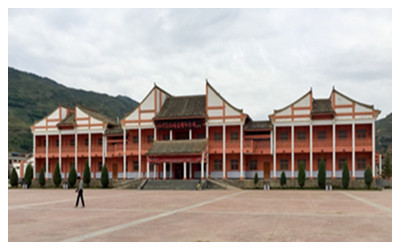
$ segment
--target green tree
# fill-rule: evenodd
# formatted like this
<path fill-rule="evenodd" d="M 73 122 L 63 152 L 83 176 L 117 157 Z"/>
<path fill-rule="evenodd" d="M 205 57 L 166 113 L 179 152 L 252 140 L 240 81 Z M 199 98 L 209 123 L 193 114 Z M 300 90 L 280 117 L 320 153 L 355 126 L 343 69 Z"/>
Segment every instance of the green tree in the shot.
<path fill-rule="evenodd" d="M 299 164 L 298 175 L 298 183 L 301 189 L 305 184 L 305 168 L 304 163 L 302 160 Z"/>
<path fill-rule="evenodd" d="M 108 170 L 106 164 L 104 164 L 102 169 L 101 176 L 101 180 L 102 186 L 103 188 L 107 188 L 109 184 L 109 175 Z"/>
<path fill-rule="evenodd" d="M 258 185 L 257 184 L 259 180 L 258 176 L 258 172 L 255 172 L 254 179 L 253 178 L 254 184 L 254 185 Z"/>
<path fill-rule="evenodd" d="M 42 188 L 44 187 L 46 182 L 44 170 L 44 169 L 43 165 L 40 170 L 39 176 L 38 180 L 40 185 Z"/>
<path fill-rule="evenodd" d="M 326 176 L 325 161 L 322 159 L 320 159 L 318 166 L 318 184 L 319 188 L 324 189 L 325 189 L 326 181 Z"/>
<path fill-rule="evenodd" d="M 61 183 L 61 177 L 59 164 L 57 161 L 55 169 L 53 173 L 53 183 L 54 183 L 56 187 L 60 187 L 59 186 Z"/>
<path fill-rule="evenodd" d="M 371 171 L 370 167 L 366 167 L 368 168 L 364 171 L 364 179 L 366 186 L 367 184 L 368 189 L 369 189 L 372 183 L 373 179 L 372 171 Z"/>
<path fill-rule="evenodd" d="M 386 179 L 387 178 L 391 178 L 392 176 L 392 155 L 391 153 L 387 153 L 385 157 L 382 172 L 382 177 Z"/>
<path fill-rule="evenodd" d="M 349 185 L 350 181 L 350 173 L 347 165 L 347 161 L 346 163 L 345 161 L 344 166 L 342 173 L 342 184 L 344 189 L 347 189 Z"/>
<path fill-rule="evenodd" d="M 33 176 L 33 168 L 31 164 L 32 163 L 29 163 L 25 170 L 24 178 L 24 182 L 27 184 L 28 188 L 30 187 L 32 182 Z"/>
<path fill-rule="evenodd" d="M 90 169 L 89 165 L 88 160 L 86 160 L 83 176 L 83 182 L 87 185 L 85 186 L 89 186 L 91 179 L 90 173 Z"/>
<path fill-rule="evenodd" d="M 10 177 L 10 183 L 12 187 L 14 187 L 18 186 L 18 175 L 15 168 L 13 166 L 12 171 Z"/>
<path fill-rule="evenodd" d="M 283 171 L 281 172 L 280 181 L 280 186 L 282 187 L 287 184 L 285 183 L 287 182 L 286 179 L 285 171 Z"/>
<path fill-rule="evenodd" d="M 72 163 L 70 167 L 70 169 L 68 177 L 68 183 L 70 188 L 74 188 L 76 182 L 77 176 L 77 175 L 74 164 Z"/>

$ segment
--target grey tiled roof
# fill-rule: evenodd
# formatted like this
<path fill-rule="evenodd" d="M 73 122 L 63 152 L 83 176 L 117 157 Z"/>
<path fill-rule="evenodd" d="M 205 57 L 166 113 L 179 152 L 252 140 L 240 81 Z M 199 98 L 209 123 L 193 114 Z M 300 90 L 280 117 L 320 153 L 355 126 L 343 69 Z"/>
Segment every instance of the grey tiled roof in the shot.
<path fill-rule="evenodd" d="M 207 139 L 195 139 L 191 140 L 178 140 L 154 141 L 152 146 L 147 153 L 147 155 L 158 155 L 181 154 L 201 154 L 204 150 L 207 145 Z"/>
<path fill-rule="evenodd" d="M 74 112 L 70 112 L 59 124 L 58 122 L 58 126 L 64 126 L 62 125 L 67 126 L 74 126 L 75 124 L 75 114 Z"/>
<path fill-rule="evenodd" d="M 267 121 L 252 121 L 248 122 L 245 126 L 245 130 L 265 130 L 273 128 L 271 122 L 266 120 Z"/>
<path fill-rule="evenodd" d="M 312 114 L 334 114 L 334 109 L 333 111 L 331 100 L 329 99 L 314 99 L 313 101 Z"/>
<path fill-rule="evenodd" d="M 123 130 L 120 124 L 116 125 L 114 125 L 107 127 L 107 128 L 105 132 L 106 135 L 121 135 L 123 134 Z"/>
<path fill-rule="evenodd" d="M 115 122 L 109 118 L 95 110 L 86 107 L 80 106 L 82 105 L 77 105 L 78 108 L 92 117 L 101 121 L 111 124 L 115 124 Z"/>
<path fill-rule="evenodd" d="M 205 117 L 206 109 L 206 95 L 200 95 L 198 96 L 192 96 L 172 97 L 168 97 L 165 101 L 160 111 L 156 116 L 155 119 L 174 118 L 197 117 Z"/>

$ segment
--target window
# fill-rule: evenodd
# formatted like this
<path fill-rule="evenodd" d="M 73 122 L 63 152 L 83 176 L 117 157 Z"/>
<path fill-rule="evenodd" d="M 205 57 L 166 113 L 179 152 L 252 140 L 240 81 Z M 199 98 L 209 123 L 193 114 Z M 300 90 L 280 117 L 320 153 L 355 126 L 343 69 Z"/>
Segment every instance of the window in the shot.
<path fill-rule="evenodd" d="M 297 134 L 297 139 L 300 140 L 305 140 L 306 138 L 306 132 L 304 131 L 299 131 Z"/>
<path fill-rule="evenodd" d="M 298 159 L 297 163 L 298 165 L 298 169 L 301 165 L 302 163 L 303 165 L 304 171 L 306 168 L 306 160 L 304 159 Z"/>
<path fill-rule="evenodd" d="M 101 172 L 102 170 L 102 162 L 98 162 L 98 171 Z"/>
<path fill-rule="evenodd" d="M 255 159 L 251 159 L 250 162 L 250 170 L 257 170 L 257 160 Z"/>
<path fill-rule="evenodd" d="M 363 170 L 366 169 L 366 159 L 364 158 L 358 158 L 357 161 L 357 169 Z"/>
<path fill-rule="evenodd" d="M 217 159 L 219 160 L 214 160 L 214 170 L 218 171 L 222 170 L 222 160 Z"/>
<path fill-rule="evenodd" d="M 43 140 L 43 146 L 46 147 L 46 140 Z"/>
<path fill-rule="evenodd" d="M 152 143 L 154 139 L 154 136 L 152 135 L 148 135 L 147 137 L 147 141 L 148 143 Z"/>
<path fill-rule="evenodd" d="M 102 145 L 102 138 L 99 138 L 98 141 L 98 145 Z"/>
<path fill-rule="evenodd" d="M 201 139 L 205 138 L 205 134 L 203 133 L 198 133 L 197 136 L 198 139 Z"/>
<path fill-rule="evenodd" d="M 366 138 L 366 130 L 364 129 L 357 129 L 357 133 L 355 134 L 357 134 L 357 138 L 361 138 L 362 139 Z"/>
<path fill-rule="evenodd" d="M 217 141 L 222 141 L 222 133 L 214 133 L 214 140 Z"/>
<path fill-rule="evenodd" d="M 280 140 L 288 140 L 288 132 L 280 132 L 279 137 Z"/>
<path fill-rule="evenodd" d="M 289 164 L 287 163 L 289 163 L 288 159 L 281 159 L 280 162 L 280 170 L 288 170 L 289 168 Z"/>
<path fill-rule="evenodd" d="M 88 139 L 85 139 L 85 143 L 84 141 L 86 147 L 87 145 L 88 147 Z"/>
<path fill-rule="evenodd" d="M 138 144 L 139 138 L 138 140 L 138 136 L 133 136 L 133 142 L 134 144 Z"/>
<path fill-rule="evenodd" d="M 338 161 L 338 170 L 343 170 L 347 162 L 347 159 L 343 158 L 340 158 Z"/>
<path fill-rule="evenodd" d="M 75 141 L 76 140 L 72 139 L 70 141 L 70 146 L 75 146 Z"/>
<path fill-rule="evenodd" d="M 235 132 L 232 132 L 230 135 L 230 139 L 231 141 L 235 141 L 239 140 L 239 133 Z"/>
<path fill-rule="evenodd" d="M 139 161 L 133 161 L 133 171 L 138 171 L 138 164 L 139 166 L 138 162 Z"/>
<path fill-rule="evenodd" d="M 169 140 L 169 134 L 164 134 L 163 136 L 163 140 Z"/>
<path fill-rule="evenodd" d="M 237 160 L 231 160 L 231 170 L 238 170 L 239 165 L 239 161 Z"/>
<path fill-rule="evenodd" d="M 59 147 L 59 140 L 57 138 L 56 143 L 56 147 Z"/>
<path fill-rule="evenodd" d="M 317 135 L 318 140 L 325 140 L 326 138 L 326 131 L 319 131 L 318 130 Z"/>
<path fill-rule="evenodd" d="M 338 138 L 341 139 L 346 139 L 347 137 L 347 130 L 338 130 Z"/>

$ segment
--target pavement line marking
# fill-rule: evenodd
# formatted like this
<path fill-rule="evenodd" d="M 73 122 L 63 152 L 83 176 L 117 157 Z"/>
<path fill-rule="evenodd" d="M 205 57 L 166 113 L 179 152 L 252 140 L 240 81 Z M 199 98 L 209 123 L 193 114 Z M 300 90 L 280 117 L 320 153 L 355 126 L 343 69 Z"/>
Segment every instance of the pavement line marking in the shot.
<path fill-rule="evenodd" d="M 375 203 L 362 198 L 343 191 L 338 191 L 341 193 L 349 197 L 354 199 L 371 206 L 382 210 L 386 212 L 392 213 L 392 210 L 388 208 Z"/>
<path fill-rule="evenodd" d="M 236 196 L 248 191 L 241 191 L 243 192 L 238 192 L 209 200 L 185 207 L 173 210 L 168 211 L 160 214 L 136 220 L 126 223 L 110 227 L 96 231 L 83 235 L 81 235 L 74 237 L 62 240 L 62 242 L 72 242 L 81 241 L 98 236 L 117 231 L 133 226 L 148 222 L 154 220 L 158 219 L 175 214 L 181 212 L 194 208 L 209 204 L 215 202 Z"/>
<path fill-rule="evenodd" d="M 76 198 L 76 197 L 72 199 L 67 199 L 61 200 L 51 201 L 35 203 L 31 203 L 19 205 L 9 206 L 8 207 L 9 210 L 18 209 L 22 209 L 31 207 L 36 206 L 46 205 L 53 204 L 68 202 L 71 202 L 72 205 L 71 206 L 75 204 Z M 127 194 L 122 194 L 124 195 L 118 195 L 100 196 L 96 196 L 92 197 L 84 198 L 85 201 L 88 200 L 103 198 L 108 197 L 124 196 Z"/>

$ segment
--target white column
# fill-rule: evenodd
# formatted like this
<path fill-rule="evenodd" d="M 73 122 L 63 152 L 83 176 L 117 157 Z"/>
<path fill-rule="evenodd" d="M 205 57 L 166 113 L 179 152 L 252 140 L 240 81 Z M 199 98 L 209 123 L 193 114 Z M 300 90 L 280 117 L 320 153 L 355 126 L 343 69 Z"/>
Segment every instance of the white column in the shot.
<path fill-rule="evenodd" d="M 373 177 L 375 180 L 376 174 L 375 157 L 375 120 L 373 120 L 372 123 L 372 161 L 371 163 L 372 167 L 372 171 Z"/>
<path fill-rule="evenodd" d="M 92 172 L 91 169 L 92 165 L 91 167 L 91 133 L 89 130 L 88 137 L 88 161 L 90 173 Z"/>
<path fill-rule="evenodd" d="M 61 155 L 62 151 L 62 140 L 61 131 L 59 131 L 59 161 L 60 173 L 64 173 L 62 171 L 62 159 Z"/>
<path fill-rule="evenodd" d="M 139 126 L 138 131 L 138 179 L 141 179 L 141 129 Z"/>
<path fill-rule="evenodd" d="M 172 140 L 173 140 L 173 133 L 171 129 L 170 132 L 169 139 Z"/>
<path fill-rule="evenodd" d="M 332 132 L 332 165 L 332 178 L 335 179 L 336 177 L 336 128 L 335 121 L 333 121 Z"/>
<path fill-rule="evenodd" d="M 150 169 L 149 171 L 150 166 L 149 165 L 149 161 L 147 161 L 146 166 L 147 166 L 147 170 L 146 175 L 147 173 L 147 179 L 151 178 L 150 177 Z"/>
<path fill-rule="evenodd" d="M 189 179 L 192 179 L 192 163 L 189 163 Z"/>
<path fill-rule="evenodd" d="M 294 126 L 292 123 L 291 128 L 291 178 L 293 179 L 295 178 L 294 169 L 294 161 L 295 163 L 294 154 L 294 135 L 295 137 L 294 132 Z"/>
<path fill-rule="evenodd" d="M 309 158 L 310 172 L 310 179 L 313 179 L 313 126 L 311 122 L 310 124 L 309 131 L 310 137 L 309 135 L 310 139 L 310 154 Z"/>
<path fill-rule="evenodd" d="M 48 152 L 48 134 L 46 134 L 46 177 L 44 178 L 48 179 L 49 175 L 48 176 L 49 172 L 49 167 Z"/>
<path fill-rule="evenodd" d="M 170 179 L 174 178 L 173 177 L 173 170 L 172 172 L 173 164 L 171 163 L 169 163 L 170 169 Z"/>
<path fill-rule="evenodd" d="M 205 176 L 206 174 L 206 179 L 210 178 L 209 177 L 209 163 L 207 162 L 205 163 L 204 163 L 206 167 L 206 171 Z"/>
<path fill-rule="evenodd" d="M 155 126 L 154 129 L 154 141 L 157 141 L 157 130 Z"/>
<path fill-rule="evenodd" d="M 202 153 L 201 164 L 201 179 L 204 179 L 204 153 Z"/>
<path fill-rule="evenodd" d="M 243 123 L 241 123 L 240 126 L 240 179 L 243 179 L 244 178 L 243 163 Z"/>
<path fill-rule="evenodd" d="M 379 154 L 379 175 L 382 176 L 382 154 Z"/>
<path fill-rule="evenodd" d="M 33 179 L 36 179 L 36 137 L 34 133 L 33 134 L 33 170 L 34 176 L 33 174 Z"/>
<path fill-rule="evenodd" d="M 192 140 L 192 129 L 189 129 L 189 140 Z"/>
<path fill-rule="evenodd" d="M 123 179 L 126 179 L 126 128 L 123 128 Z"/>
<path fill-rule="evenodd" d="M 187 178 L 187 169 L 186 171 L 187 167 L 187 163 L 185 161 L 183 165 L 184 175 L 184 180 L 188 179 Z"/>
<path fill-rule="evenodd" d="M 166 162 L 163 162 L 163 180 L 166 180 Z"/>
<path fill-rule="evenodd" d="M 209 136 L 209 127 L 207 123 L 206 124 L 206 136 L 207 140 Z"/>
<path fill-rule="evenodd" d="M 273 178 L 276 179 L 276 127 L 277 126 L 273 125 L 273 149 L 274 147 L 273 154 Z"/>
<path fill-rule="evenodd" d="M 223 139 L 222 137 L 223 143 L 223 158 L 222 162 L 223 166 L 223 179 L 226 179 L 226 127 L 224 123 L 223 126 Z"/>
<path fill-rule="evenodd" d="M 355 178 L 355 124 L 353 120 L 352 127 L 352 178 Z"/>
<path fill-rule="evenodd" d="M 75 144 L 74 142 L 75 148 L 75 169 L 77 172 L 78 160 L 77 153 L 78 139 L 78 135 L 76 130 L 75 133 Z"/>
<path fill-rule="evenodd" d="M 107 148 L 106 150 L 106 143 L 105 139 L 106 141 L 106 137 L 103 133 L 102 142 L 102 166 L 104 166 L 105 162 L 105 158 L 106 152 Z"/>
<path fill-rule="evenodd" d="M 153 164 L 153 179 L 156 180 L 157 173 L 156 169 L 157 171 L 157 164 Z"/>

